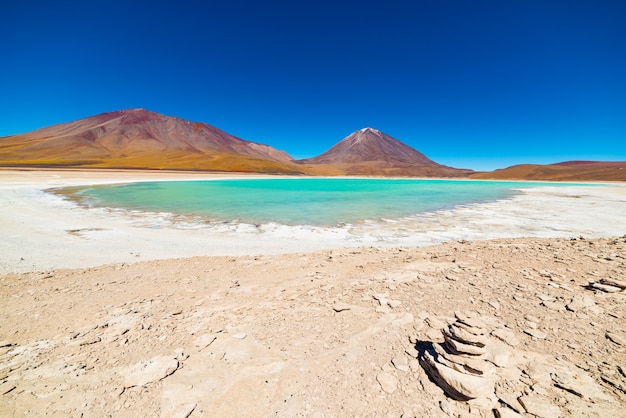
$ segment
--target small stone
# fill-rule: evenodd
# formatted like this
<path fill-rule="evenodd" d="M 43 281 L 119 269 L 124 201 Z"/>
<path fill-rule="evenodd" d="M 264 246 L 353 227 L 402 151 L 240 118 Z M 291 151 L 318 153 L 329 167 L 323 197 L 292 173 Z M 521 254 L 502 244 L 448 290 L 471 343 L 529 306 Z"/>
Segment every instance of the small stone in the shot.
<path fill-rule="evenodd" d="M 194 345 L 197 347 L 201 348 L 205 348 L 207 347 L 215 341 L 217 337 L 216 337 L 212 335 L 205 334 L 198 337 L 194 340 Z"/>
<path fill-rule="evenodd" d="M 535 395 L 528 395 L 526 396 L 522 396 L 518 399 L 521 405 L 523 406 L 527 413 L 534 415 L 541 418 L 559 418 L 561 415 L 561 411 L 559 407 L 555 405 L 546 397 Z"/>
<path fill-rule="evenodd" d="M 620 288 L 622 289 L 626 289 L 626 281 L 608 278 L 604 278 L 600 280 L 602 284 Z"/>
<path fill-rule="evenodd" d="M 516 412 L 511 409 L 505 407 L 502 407 L 494 409 L 494 411 L 496 418 L 521 418 L 522 416 Z"/>
<path fill-rule="evenodd" d="M 616 293 L 621 291 L 622 289 L 619 287 L 597 283 L 592 283 L 591 286 L 592 288 L 600 290 L 609 293 Z"/>
<path fill-rule="evenodd" d="M 149 360 L 138 363 L 132 366 L 124 373 L 126 376 L 124 383 L 124 387 L 127 388 L 135 386 L 143 386 L 149 383 L 160 380 L 172 374 L 178 369 L 179 365 L 178 361 L 173 358 L 165 356 L 158 356 Z"/>
<path fill-rule="evenodd" d="M 605 332 L 605 337 L 616 344 L 623 346 L 626 346 L 626 338 L 615 333 L 610 331 Z"/>
<path fill-rule="evenodd" d="M 245 339 L 247 336 L 247 334 L 242 332 L 243 333 L 238 333 L 233 335 L 233 338 L 240 339 Z"/>
<path fill-rule="evenodd" d="M 517 346 L 519 343 L 519 341 L 513 332 L 510 330 L 502 328 L 494 329 L 491 334 L 507 344 L 511 346 Z"/>
<path fill-rule="evenodd" d="M 336 312 L 340 312 L 344 311 L 349 310 L 351 309 L 350 305 L 349 305 L 345 303 L 337 303 L 333 306 L 333 310 Z"/>
<path fill-rule="evenodd" d="M 562 303 L 550 301 L 545 301 L 541 303 L 541 305 L 551 310 L 559 312 L 564 311 L 565 311 L 565 307 Z"/>
<path fill-rule="evenodd" d="M 8 393 L 9 393 L 15 389 L 16 389 L 16 385 L 15 385 L 11 382 L 0 383 L 0 395 L 4 395 Z"/>
<path fill-rule="evenodd" d="M 492 307 L 497 310 L 500 309 L 500 304 L 497 302 L 493 301 L 489 301 L 488 304 Z"/>
<path fill-rule="evenodd" d="M 168 417 L 173 418 L 188 418 L 192 413 L 195 409 L 197 405 L 196 403 L 187 403 L 189 404 L 185 404 L 177 406 L 172 413 L 168 415 Z"/>
<path fill-rule="evenodd" d="M 401 301 L 397 300 L 388 300 L 387 302 L 388 306 L 392 308 L 396 308 L 400 306 L 402 303 Z"/>
<path fill-rule="evenodd" d="M 375 311 L 377 313 L 384 313 L 384 314 L 392 312 L 391 311 L 391 310 L 388 306 L 384 305 L 386 306 L 378 306 Z"/>
<path fill-rule="evenodd" d="M 383 391 L 390 394 L 396 391 L 398 382 L 396 378 L 392 375 L 386 372 L 380 372 L 376 377 L 376 378 L 380 385 Z"/>
<path fill-rule="evenodd" d="M 439 401 L 439 406 L 441 410 L 442 411 L 447 415 L 451 417 L 456 417 L 458 416 L 458 412 L 456 403 L 447 399 L 446 399 Z"/>
<path fill-rule="evenodd" d="M 542 339 L 546 338 L 547 334 L 537 329 L 530 328 L 523 331 L 525 332 L 525 333 L 533 337 L 538 339 Z"/>
<path fill-rule="evenodd" d="M 407 372 L 408 370 L 408 362 L 406 356 L 402 355 L 397 355 L 399 356 L 394 357 L 391 361 L 395 368 L 401 371 Z"/>
<path fill-rule="evenodd" d="M 575 312 L 595 305 L 595 302 L 592 297 L 586 294 L 580 294 L 573 297 L 571 301 L 566 305 L 566 309 L 570 311 Z"/>

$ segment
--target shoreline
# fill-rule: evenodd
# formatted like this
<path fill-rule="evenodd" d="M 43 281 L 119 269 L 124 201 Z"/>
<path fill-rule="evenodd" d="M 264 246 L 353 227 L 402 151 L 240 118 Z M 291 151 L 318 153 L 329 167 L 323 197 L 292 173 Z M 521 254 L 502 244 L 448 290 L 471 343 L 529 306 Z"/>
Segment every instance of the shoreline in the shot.
<path fill-rule="evenodd" d="M 0 226 L 5 236 L 0 242 L 0 274 L 70 268 L 83 268 L 115 263 L 201 256 L 235 256 L 304 253 L 321 250 L 375 246 L 388 247 L 433 245 L 448 241 L 525 237 L 606 237 L 626 234 L 626 219 L 621 210 L 626 202 L 626 186 L 622 183 L 589 183 L 593 187 L 577 186 L 540 187 L 525 190 L 514 198 L 494 202 L 458 207 L 454 209 L 416 215 L 398 220 L 387 220 L 335 227 L 292 227 L 276 224 L 250 225 L 246 224 L 187 222 L 179 217 L 162 214 L 142 214 L 113 209 L 87 209 L 45 191 L 52 188 L 87 185 L 159 181 L 246 178 L 281 178 L 285 176 L 234 173 L 158 172 L 115 170 L 46 170 L 0 169 L 0 206 L 10 209 L 0 214 Z"/>

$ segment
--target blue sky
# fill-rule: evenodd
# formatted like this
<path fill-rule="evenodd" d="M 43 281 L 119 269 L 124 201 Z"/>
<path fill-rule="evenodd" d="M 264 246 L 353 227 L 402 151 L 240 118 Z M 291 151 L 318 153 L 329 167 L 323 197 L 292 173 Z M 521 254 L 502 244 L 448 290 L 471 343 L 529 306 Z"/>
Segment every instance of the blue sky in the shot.
<path fill-rule="evenodd" d="M 15 134 L 108 111 L 139 107 L 169 115 L 210 124 L 246 140 L 269 144 L 301 159 L 319 154 L 353 131 L 368 126 L 379 129 L 443 164 L 480 170 L 499 168 L 518 163 L 547 163 L 575 159 L 626 160 L 626 4 L 623 0 L 427 1 L 228 1 L 22 1 L 0 5 L 0 136 Z"/>

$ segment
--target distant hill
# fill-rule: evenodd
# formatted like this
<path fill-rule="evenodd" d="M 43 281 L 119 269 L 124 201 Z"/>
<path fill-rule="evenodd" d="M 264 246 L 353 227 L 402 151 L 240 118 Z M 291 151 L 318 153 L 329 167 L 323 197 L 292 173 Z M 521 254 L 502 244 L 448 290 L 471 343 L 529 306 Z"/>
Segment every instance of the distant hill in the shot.
<path fill-rule="evenodd" d="M 0 138 L 0 165 L 19 165 L 57 167 L 137 168 L 156 169 L 179 169 L 287 173 L 294 173 L 297 169 L 289 155 L 270 146 L 242 140 L 205 123 L 192 122 L 140 109 L 132 109 L 105 113 L 71 122 L 51 126 L 27 133 Z"/>
<path fill-rule="evenodd" d="M 399 141 L 373 128 L 364 128 L 350 134 L 321 155 L 312 158 L 296 161 L 300 164 L 328 171 L 335 171 L 349 175 L 415 176 L 438 177 L 464 177 L 473 171 L 453 168 L 441 165 L 429 159 L 421 153 Z"/>
<path fill-rule="evenodd" d="M 580 161 L 569 161 L 546 165 L 537 165 L 529 164 L 517 165 L 506 168 L 484 173 L 474 173 L 469 177 L 477 179 L 520 180 L 539 180 L 562 181 L 626 181 L 626 161 L 622 162 Z"/>
<path fill-rule="evenodd" d="M 375 129 L 367 128 L 352 133 L 323 154 L 313 158 L 295 161 L 287 154 L 270 146 L 242 140 L 205 123 L 193 122 L 140 109 L 131 109 L 104 113 L 71 122 L 55 125 L 30 132 L 0 138 L 0 166 L 67 167 L 198 170 L 236 172 L 276 173 L 300 175 L 349 175 L 384 176 L 464 177 L 473 172 L 444 166 L 436 163 L 414 149 Z"/>

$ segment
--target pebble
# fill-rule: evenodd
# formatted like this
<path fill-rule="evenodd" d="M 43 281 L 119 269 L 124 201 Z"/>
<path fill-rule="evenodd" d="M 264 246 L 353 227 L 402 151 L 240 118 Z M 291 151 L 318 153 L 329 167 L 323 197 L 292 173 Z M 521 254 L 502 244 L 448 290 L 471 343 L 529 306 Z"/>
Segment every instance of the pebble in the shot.
<path fill-rule="evenodd" d="M 606 338 L 615 343 L 622 346 L 626 346 L 626 338 L 615 333 L 611 331 L 607 331 L 605 334 Z"/>
<path fill-rule="evenodd" d="M 566 305 L 566 309 L 570 311 L 574 312 L 588 308 L 596 304 L 591 295 L 581 294 L 581 295 L 577 295 L 573 297 L 571 301 Z"/>
<path fill-rule="evenodd" d="M 521 417 L 523 416 L 519 414 L 511 409 L 505 407 L 502 407 L 494 409 L 495 416 L 498 418 L 516 418 Z"/>
<path fill-rule="evenodd" d="M 240 339 L 244 339 L 248 336 L 247 335 L 246 333 L 238 333 L 233 335 L 233 338 Z"/>
<path fill-rule="evenodd" d="M 205 334 L 198 337 L 194 340 L 194 344 L 196 347 L 205 348 L 211 344 L 218 338 L 212 335 Z"/>
<path fill-rule="evenodd" d="M 531 328 L 523 330 L 525 333 L 533 337 L 538 339 L 542 339 L 546 338 L 547 334 L 537 329 Z"/>
<path fill-rule="evenodd" d="M 593 288 L 609 293 L 616 293 L 621 291 L 622 289 L 619 287 L 609 285 L 605 285 L 600 283 L 592 283 L 590 286 Z"/>
<path fill-rule="evenodd" d="M 386 372 L 380 372 L 376 377 L 377 380 L 381 387 L 383 391 L 389 394 L 395 392 L 397 388 L 398 380 L 392 375 Z"/>
<path fill-rule="evenodd" d="M 396 308 L 400 306 L 402 303 L 401 301 L 397 300 L 388 300 L 387 302 L 388 306 L 392 308 Z"/>
<path fill-rule="evenodd" d="M 510 330 L 502 328 L 499 328 L 494 330 L 491 334 L 504 342 L 509 345 L 513 346 L 517 346 L 519 343 L 519 341 L 513 332 Z"/>
<path fill-rule="evenodd" d="M 149 360 L 141 362 L 129 367 L 124 374 L 125 376 L 124 387 L 127 388 L 135 386 L 142 386 L 162 379 L 172 374 L 178 369 L 179 365 L 178 361 L 172 357 L 164 356 L 158 356 Z"/>
<path fill-rule="evenodd" d="M 398 355 L 391 360 L 395 368 L 401 371 L 407 372 L 409 368 L 408 366 L 408 362 L 406 356 L 402 355 Z"/>
<path fill-rule="evenodd" d="M 333 310 L 336 312 L 340 312 L 344 311 L 352 309 L 351 308 L 351 306 L 345 303 L 337 303 L 333 306 Z"/>
<path fill-rule="evenodd" d="M 559 418 L 561 415 L 561 411 L 558 405 L 554 405 L 548 398 L 536 395 L 528 395 L 526 396 L 522 396 L 518 399 L 521 405 L 523 406 L 527 413 L 534 415 L 541 418 Z"/>

